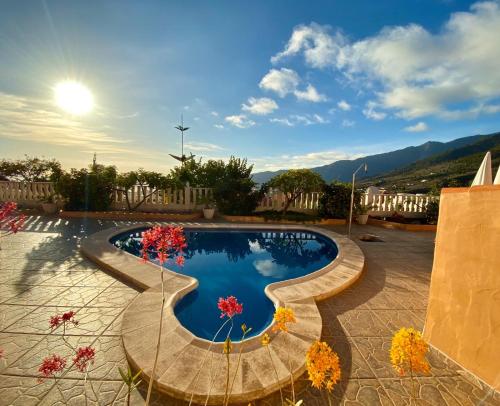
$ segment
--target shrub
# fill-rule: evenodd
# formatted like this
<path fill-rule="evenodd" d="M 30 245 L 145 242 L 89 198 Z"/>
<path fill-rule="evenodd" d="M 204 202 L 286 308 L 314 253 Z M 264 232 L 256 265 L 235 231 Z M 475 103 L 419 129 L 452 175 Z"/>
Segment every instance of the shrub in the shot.
<path fill-rule="evenodd" d="M 323 186 L 323 193 L 319 200 L 319 205 L 318 212 L 322 217 L 343 219 L 347 219 L 349 216 L 351 193 L 351 184 L 338 182 L 333 182 L 332 184 Z M 355 209 L 360 203 L 361 195 L 359 191 L 355 191 L 354 201 L 356 206 Z"/>
<path fill-rule="evenodd" d="M 437 224 L 437 222 L 439 214 L 439 201 L 435 200 L 437 201 L 433 201 L 429 202 L 426 208 L 426 220 L 428 224 Z"/>
<path fill-rule="evenodd" d="M 90 170 L 84 169 L 77 170 L 73 169 L 68 173 L 63 173 L 56 185 L 57 192 L 65 198 L 65 208 L 69 210 L 90 211 L 104 211 L 109 209 L 112 199 L 111 195 L 113 190 L 117 174 L 114 166 L 93 165 Z"/>

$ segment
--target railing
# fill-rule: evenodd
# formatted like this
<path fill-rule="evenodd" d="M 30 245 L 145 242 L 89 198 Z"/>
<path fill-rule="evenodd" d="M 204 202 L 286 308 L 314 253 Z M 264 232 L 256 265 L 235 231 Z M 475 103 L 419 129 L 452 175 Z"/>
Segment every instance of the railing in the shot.
<path fill-rule="evenodd" d="M 399 194 L 362 194 L 362 201 L 363 205 L 372 207 L 368 213 L 369 215 L 381 217 L 386 217 L 396 213 L 405 217 L 412 218 L 425 217 L 426 209 L 429 203 L 438 199 L 436 196 L 408 194 L 401 193 Z"/>
<path fill-rule="evenodd" d="M 303 193 L 293 202 L 292 202 L 287 210 L 299 212 L 317 212 L 319 205 L 320 192 L 312 192 L 310 193 Z M 286 203 L 286 199 L 285 194 L 279 191 L 269 191 L 261 201 L 256 211 L 281 210 L 283 209 Z"/>
<path fill-rule="evenodd" d="M 14 201 L 23 206 L 30 208 L 37 207 L 42 201 L 50 196 L 55 194 L 55 188 L 53 182 L 22 182 L 0 181 L 0 201 Z"/>
<path fill-rule="evenodd" d="M 213 189 L 187 187 L 180 189 L 154 190 L 137 185 L 126 192 L 117 190 L 113 191 L 111 210 L 127 210 L 129 204 L 132 209 L 143 211 L 188 211 L 202 208 L 199 199 L 211 195 Z M 373 216 L 386 217 L 395 213 L 412 218 L 425 217 L 427 204 L 438 198 L 426 195 L 396 194 L 362 194 L 361 201 L 364 205 L 371 206 L 371 210 L 367 213 Z M 14 201 L 25 207 L 38 207 L 43 200 L 56 192 L 52 182 L 20 182 L 0 181 L 0 201 Z M 310 213 L 317 212 L 321 193 L 316 192 L 302 194 L 289 206 L 289 210 Z M 279 210 L 283 209 L 286 200 L 283 193 L 272 189 L 261 201 L 256 211 Z"/>
<path fill-rule="evenodd" d="M 165 210 L 180 211 L 192 210 L 197 208 L 201 208 L 200 199 L 209 196 L 212 192 L 212 188 L 197 188 L 187 187 L 180 189 L 154 190 L 147 186 L 143 187 L 137 185 L 127 191 L 114 190 L 111 208 L 117 210 L 127 210 L 129 204 L 132 209 L 138 209 L 142 211 L 161 211 Z M 128 204 L 127 203 L 127 195 L 128 197 Z"/>

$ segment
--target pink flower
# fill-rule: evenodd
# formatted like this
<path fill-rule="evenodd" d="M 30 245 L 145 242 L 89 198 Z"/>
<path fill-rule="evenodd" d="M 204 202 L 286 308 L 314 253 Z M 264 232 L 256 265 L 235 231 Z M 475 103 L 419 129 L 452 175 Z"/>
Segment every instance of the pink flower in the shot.
<path fill-rule="evenodd" d="M 238 302 L 235 296 L 229 296 L 225 299 L 220 297 L 218 301 L 218 307 L 221 312 L 221 318 L 226 317 L 231 318 L 237 314 L 241 314 L 243 310 L 243 305 Z"/>
<path fill-rule="evenodd" d="M 142 244 L 141 255 L 144 261 L 150 260 L 150 254 L 156 254 L 157 258 L 162 266 L 169 258 L 176 256 L 178 257 L 183 253 L 183 249 L 187 246 L 183 229 L 182 227 L 164 226 L 156 226 L 147 230 L 142 233 Z"/>
<path fill-rule="evenodd" d="M 38 370 L 42 375 L 39 379 L 39 381 L 43 381 L 43 379 L 51 376 L 55 376 L 55 374 L 62 371 L 66 365 L 66 359 L 59 356 L 55 354 L 45 358 L 42 363 Z"/>
<path fill-rule="evenodd" d="M 180 266 L 184 266 L 185 262 L 185 258 L 182 256 L 177 256 L 176 259 L 176 264 Z"/>
<path fill-rule="evenodd" d="M 85 372 L 89 363 L 94 365 L 95 349 L 89 346 L 83 347 L 78 348 L 75 358 L 73 360 L 73 365 L 75 365 L 80 372 Z"/>

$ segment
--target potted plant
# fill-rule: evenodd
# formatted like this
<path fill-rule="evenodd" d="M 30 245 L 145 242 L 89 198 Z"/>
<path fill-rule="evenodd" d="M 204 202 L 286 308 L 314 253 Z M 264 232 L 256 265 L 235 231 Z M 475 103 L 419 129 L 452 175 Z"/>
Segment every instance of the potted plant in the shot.
<path fill-rule="evenodd" d="M 358 224 L 365 225 L 367 222 L 369 216 L 368 213 L 371 210 L 372 206 L 370 205 L 359 204 L 356 208 L 356 220 Z"/>
<path fill-rule="evenodd" d="M 51 193 L 47 197 L 43 199 L 41 205 L 44 212 L 44 213 L 49 214 L 54 214 L 58 211 L 58 207 L 56 202 L 55 201 L 55 194 Z"/>
<path fill-rule="evenodd" d="M 211 219 L 214 217 L 215 209 L 215 201 L 211 195 L 207 195 L 197 199 L 197 204 L 199 204 L 203 205 L 203 214 L 205 219 Z"/>

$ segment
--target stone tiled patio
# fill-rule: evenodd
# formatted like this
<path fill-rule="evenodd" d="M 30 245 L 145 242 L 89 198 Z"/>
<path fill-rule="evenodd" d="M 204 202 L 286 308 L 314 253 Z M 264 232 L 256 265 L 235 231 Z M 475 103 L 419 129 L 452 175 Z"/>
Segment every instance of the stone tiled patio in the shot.
<path fill-rule="evenodd" d="M 85 404 L 83 393 L 87 394 L 88 404 L 125 404 L 126 392 L 118 373 L 118 367 L 127 368 L 120 335 L 121 317 L 126 306 L 140 292 L 102 271 L 79 254 L 78 245 L 81 238 L 105 228 L 129 223 L 91 220 L 61 220 L 32 216 L 25 231 L 2 240 L 0 256 L 0 348 L 4 348 L 5 358 L 0 361 L 0 404 L 13 405 L 74 405 Z M 353 233 L 372 232 L 382 237 L 383 242 L 359 243 L 366 256 L 367 266 L 364 276 L 349 290 L 319 304 L 323 320 L 323 338 L 333 346 L 341 358 L 343 379 L 334 392 L 335 404 L 394 405 L 409 404 L 410 380 L 397 378 L 388 361 L 388 351 L 392 333 L 401 326 L 423 327 L 432 262 L 434 234 L 430 233 L 412 233 L 367 227 L 355 229 Z M 489 392 L 452 362 L 433 350 L 430 356 L 432 375 L 418 379 L 419 405 L 500 405 L 500 395 Z M 96 346 L 97 356 L 86 383 L 80 373 L 71 368 L 56 384 L 53 380 L 37 383 L 37 371 L 42 359 L 53 352 L 68 354 L 69 346 L 90 345 Z M 48 320 L 51 316 L 72 309 L 77 311 L 78 327 L 70 327 L 64 340 L 61 328 L 49 335 Z M 318 391 L 311 389 L 305 377 L 296 385 L 306 406 L 328 404 Z M 186 403 L 156 394 L 154 404 L 182 405 Z M 279 405 L 279 393 L 257 402 L 260 405 Z M 142 405 L 145 387 L 132 396 L 132 404 Z M 336 227 L 334 231 L 342 233 L 344 228 Z"/>

